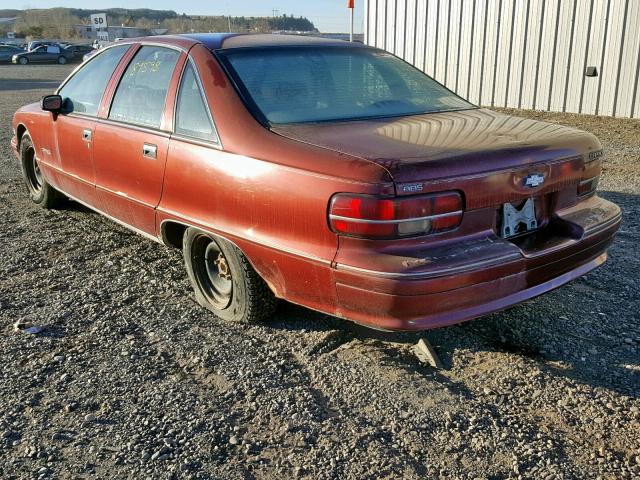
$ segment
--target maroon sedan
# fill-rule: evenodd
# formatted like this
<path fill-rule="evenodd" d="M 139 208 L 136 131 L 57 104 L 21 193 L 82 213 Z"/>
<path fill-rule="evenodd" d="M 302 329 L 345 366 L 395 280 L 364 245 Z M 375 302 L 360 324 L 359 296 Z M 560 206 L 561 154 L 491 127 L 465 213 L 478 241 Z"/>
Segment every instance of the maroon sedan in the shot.
<path fill-rule="evenodd" d="M 620 208 L 596 195 L 603 150 L 595 136 L 575 129 L 500 114 L 473 106 L 421 72 L 387 52 L 357 44 L 315 38 L 269 35 L 194 34 L 138 39 L 107 46 L 75 70 L 54 94 L 15 113 L 12 145 L 20 161 L 31 200 L 45 207 L 54 207 L 61 197 L 69 197 L 156 241 L 181 249 L 198 302 L 223 320 L 254 321 L 270 316 L 278 298 L 381 329 L 420 330 L 451 324 L 499 310 L 551 290 L 601 265 L 620 223 Z"/>

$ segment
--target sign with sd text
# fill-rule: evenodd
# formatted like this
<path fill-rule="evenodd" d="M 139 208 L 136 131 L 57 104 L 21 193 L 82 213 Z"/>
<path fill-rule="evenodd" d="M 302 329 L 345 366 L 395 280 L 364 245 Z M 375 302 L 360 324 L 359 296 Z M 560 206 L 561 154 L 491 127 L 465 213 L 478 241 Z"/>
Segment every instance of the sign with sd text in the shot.
<path fill-rule="evenodd" d="M 91 23 L 92 28 L 95 29 L 105 28 L 109 25 L 107 25 L 107 20 L 106 13 L 100 13 L 98 14 L 92 14 L 90 15 Z"/>

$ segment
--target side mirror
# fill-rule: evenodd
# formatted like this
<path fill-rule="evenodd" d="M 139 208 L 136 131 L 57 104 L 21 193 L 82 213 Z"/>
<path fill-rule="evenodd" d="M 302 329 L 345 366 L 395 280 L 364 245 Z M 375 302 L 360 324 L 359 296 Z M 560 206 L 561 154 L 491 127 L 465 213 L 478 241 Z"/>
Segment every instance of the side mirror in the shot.
<path fill-rule="evenodd" d="M 59 113 L 62 107 L 62 97 L 59 95 L 47 95 L 42 97 L 41 102 L 41 106 L 42 110 L 51 112 L 55 113 Z"/>

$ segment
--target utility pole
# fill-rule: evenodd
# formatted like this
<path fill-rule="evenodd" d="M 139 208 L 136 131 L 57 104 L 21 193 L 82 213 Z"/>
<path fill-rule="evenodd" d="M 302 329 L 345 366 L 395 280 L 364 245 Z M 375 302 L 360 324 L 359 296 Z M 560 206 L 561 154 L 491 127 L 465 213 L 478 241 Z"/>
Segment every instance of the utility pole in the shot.
<path fill-rule="evenodd" d="M 350 11 L 350 42 L 353 42 L 354 22 L 354 6 L 355 0 L 348 0 L 348 8 Z"/>

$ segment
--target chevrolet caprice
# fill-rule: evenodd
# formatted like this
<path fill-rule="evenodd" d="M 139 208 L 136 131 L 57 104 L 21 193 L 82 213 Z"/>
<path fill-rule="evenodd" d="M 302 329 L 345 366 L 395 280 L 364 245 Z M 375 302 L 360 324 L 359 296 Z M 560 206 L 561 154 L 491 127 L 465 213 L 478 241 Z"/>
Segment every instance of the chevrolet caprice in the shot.
<path fill-rule="evenodd" d="M 63 198 L 71 198 L 147 237 L 181 250 L 197 301 L 223 320 L 252 322 L 271 316 L 278 298 L 378 329 L 419 330 L 449 325 L 503 309 L 563 285 L 603 264 L 620 221 L 620 208 L 596 195 L 602 162 L 602 146 L 593 135 L 571 128 L 511 116 L 474 106 L 417 69 L 389 53 L 355 43 L 296 36 L 219 34 L 189 34 L 122 41 L 101 50 L 76 69 L 53 94 L 18 110 L 13 118 L 13 144 L 31 200 L 49 209 Z"/>

